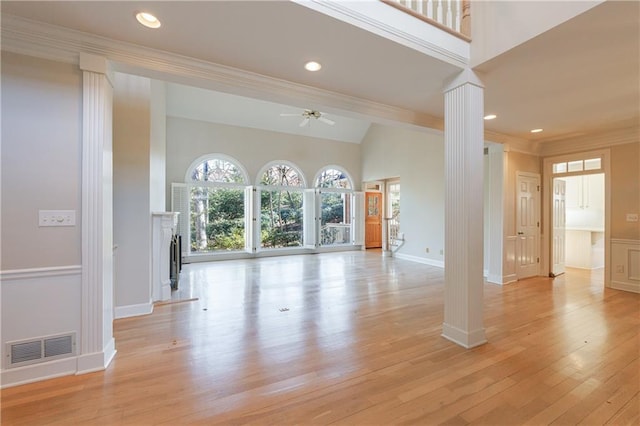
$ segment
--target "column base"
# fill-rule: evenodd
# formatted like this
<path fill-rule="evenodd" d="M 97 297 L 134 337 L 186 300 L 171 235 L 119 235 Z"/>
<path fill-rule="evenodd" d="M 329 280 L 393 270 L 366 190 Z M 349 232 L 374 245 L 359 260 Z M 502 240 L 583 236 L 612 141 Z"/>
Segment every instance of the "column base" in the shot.
<path fill-rule="evenodd" d="M 487 341 L 484 328 L 479 329 L 469 332 L 467 332 L 456 327 L 443 323 L 443 331 L 441 336 L 463 347 L 468 349 L 476 347 L 486 343 Z"/>

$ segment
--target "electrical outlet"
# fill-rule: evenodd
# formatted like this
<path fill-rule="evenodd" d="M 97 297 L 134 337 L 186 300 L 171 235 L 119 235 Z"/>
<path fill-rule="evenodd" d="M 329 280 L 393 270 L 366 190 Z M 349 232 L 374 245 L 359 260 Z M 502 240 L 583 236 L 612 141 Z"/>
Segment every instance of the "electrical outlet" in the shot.
<path fill-rule="evenodd" d="M 624 273 L 624 265 L 617 265 L 616 268 L 616 273 Z"/>
<path fill-rule="evenodd" d="M 626 216 L 626 221 L 629 222 L 638 222 L 638 214 L 636 213 L 627 213 Z"/>
<path fill-rule="evenodd" d="M 430 251 L 428 247 L 426 249 L 426 253 L 430 253 L 428 252 Z"/>
<path fill-rule="evenodd" d="M 75 226 L 76 222 L 76 214 L 75 210 L 39 210 L 39 227 Z"/>
<path fill-rule="evenodd" d="M 440 255 L 443 255 L 444 254 L 444 250 L 441 249 L 440 251 Z"/>

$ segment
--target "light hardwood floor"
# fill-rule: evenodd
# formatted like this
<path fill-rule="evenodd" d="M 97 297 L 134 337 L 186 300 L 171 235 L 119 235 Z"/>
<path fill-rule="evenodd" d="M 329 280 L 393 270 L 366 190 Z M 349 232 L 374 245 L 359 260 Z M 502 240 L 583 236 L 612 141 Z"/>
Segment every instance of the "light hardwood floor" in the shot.
<path fill-rule="evenodd" d="M 185 265 L 180 295 L 199 300 L 157 306 L 152 315 L 116 321 L 114 327 L 118 354 L 106 372 L 66 377 L 2 390 L 2 425 L 71 424 L 172 424 L 340 424 L 344 425 L 437 424 L 541 425 L 546 424 L 639 424 L 640 295 L 602 288 L 602 274 L 574 270 L 556 279 L 532 278 L 508 286 L 484 285 L 485 323 L 489 343 L 468 351 L 440 337 L 443 314 L 443 269 L 381 256 L 379 252 L 349 252 Z"/>

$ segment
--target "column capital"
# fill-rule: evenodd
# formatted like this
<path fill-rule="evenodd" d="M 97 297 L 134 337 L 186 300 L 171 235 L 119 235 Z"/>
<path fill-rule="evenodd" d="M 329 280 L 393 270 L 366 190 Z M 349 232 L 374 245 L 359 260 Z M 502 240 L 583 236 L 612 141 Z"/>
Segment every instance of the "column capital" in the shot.
<path fill-rule="evenodd" d="M 466 84 L 470 84 L 484 89 L 484 85 L 476 72 L 469 68 L 465 68 L 458 74 L 446 83 L 443 89 L 444 93 L 448 92 Z"/>
<path fill-rule="evenodd" d="M 110 84 L 113 86 L 113 72 L 111 66 L 110 61 L 104 57 L 87 53 L 81 52 L 79 58 L 79 68 L 83 71 L 91 72 L 99 74 L 104 74 L 107 78 Z"/>

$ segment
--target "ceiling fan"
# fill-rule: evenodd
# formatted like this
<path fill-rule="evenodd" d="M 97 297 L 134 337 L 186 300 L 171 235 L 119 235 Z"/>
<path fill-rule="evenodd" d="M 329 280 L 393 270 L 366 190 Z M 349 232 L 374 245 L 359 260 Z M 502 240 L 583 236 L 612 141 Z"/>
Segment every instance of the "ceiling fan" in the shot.
<path fill-rule="evenodd" d="M 312 118 L 313 118 L 326 124 L 333 126 L 336 122 L 327 118 L 320 111 L 314 110 L 306 109 L 301 113 L 291 113 L 293 114 L 285 113 L 281 113 L 280 116 L 302 116 L 303 119 L 299 126 L 302 127 L 309 124 Z"/>

